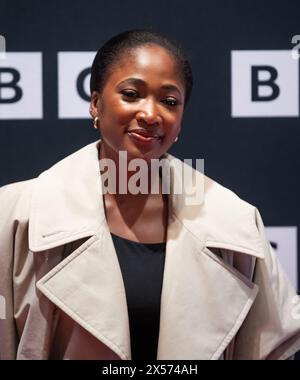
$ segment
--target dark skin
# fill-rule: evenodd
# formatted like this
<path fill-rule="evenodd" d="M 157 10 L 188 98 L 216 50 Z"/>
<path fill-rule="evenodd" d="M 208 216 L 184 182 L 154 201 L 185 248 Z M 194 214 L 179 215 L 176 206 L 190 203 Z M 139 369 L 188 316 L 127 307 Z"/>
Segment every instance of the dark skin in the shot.
<path fill-rule="evenodd" d="M 94 91 L 91 98 L 90 111 L 92 118 L 99 117 L 99 126 L 102 137 L 100 151 L 100 159 L 107 158 L 114 160 L 118 174 L 119 151 L 127 151 L 128 162 L 134 158 L 143 158 L 148 165 L 152 159 L 158 159 L 171 147 L 180 131 L 183 113 L 185 92 L 184 83 L 179 74 L 176 62 L 170 53 L 160 46 L 154 45 L 140 47 L 121 57 L 106 79 L 102 93 Z M 160 194 L 107 194 L 103 195 L 107 222 L 111 232 L 130 240 L 147 243 L 154 243 L 166 241 L 166 236 L 168 217 L 167 195 L 162 195 L 160 186 Z M 129 132 L 138 127 L 149 129 L 162 137 L 149 144 L 141 144 L 135 140 Z M 135 173 L 128 170 L 127 180 Z M 148 172 L 150 177 L 151 171 L 149 166 Z"/>

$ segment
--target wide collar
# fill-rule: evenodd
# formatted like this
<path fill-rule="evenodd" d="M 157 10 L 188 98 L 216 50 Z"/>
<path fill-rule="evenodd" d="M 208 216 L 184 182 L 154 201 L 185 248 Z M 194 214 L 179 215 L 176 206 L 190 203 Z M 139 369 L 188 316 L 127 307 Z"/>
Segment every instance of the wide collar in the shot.
<path fill-rule="evenodd" d="M 75 152 L 44 172 L 37 178 L 32 199 L 29 229 L 29 246 L 32 251 L 43 251 L 85 237 L 94 235 L 106 222 L 102 196 L 102 184 L 99 167 L 98 152 L 99 140 Z M 195 237 L 210 247 L 230 249 L 263 258 L 263 252 L 255 222 L 255 208 L 243 201 L 230 191 L 170 154 L 166 153 L 164 157 L 171 162 L 171 193 L 169 197 L 169 209 L 170 217 L 174 217 L 179 220 L 183 227 L 190 231 Z M 183 193 L 179 194 L 174 193 L 174 189 L 179 189 L 184 170 L 192 175 L 186 175 L 186 186 Z M 195 191 L 195 182 L 201 187 L 197 203 L 191 200 Z"/>
<path fill-rule="evenodd" d="M 222 248 L 261 258 L 263 254 L 254 217 L 254 208 L 241 200 L 231 192 L 171 155 L 166 153 L 167 160 L 174 160 L 171 174 L 173 187 L 182 180 L 182 167 L 192 172 L 192 181 L 183 194 L 170 194 L 165 266 L 161 302 L 161 314 L 158 353 L 158 359 L 217 359 L 225 349 L 245 318 L 257 294 L 258 288 L 212 253 L 209 248 Z M 87 330 L 124 359 L 131 358 L 129 327 L 125 290 L 117 257 L 105 217 L 102 195 L 102 186 L 98 158 L 98 141 L 89 145 L 69 156 L 44 173 L 37 179 L 32 201 L 29 229 L 29 246 L 32 251 L 45 251 L 82 238 L 87 238 L 86 242 L 39 281 L 38 288 L 52 301 Z M 205 190 L 200 195 L 198 204 L 189 204 L 189 198 L 196 178 Z"/>

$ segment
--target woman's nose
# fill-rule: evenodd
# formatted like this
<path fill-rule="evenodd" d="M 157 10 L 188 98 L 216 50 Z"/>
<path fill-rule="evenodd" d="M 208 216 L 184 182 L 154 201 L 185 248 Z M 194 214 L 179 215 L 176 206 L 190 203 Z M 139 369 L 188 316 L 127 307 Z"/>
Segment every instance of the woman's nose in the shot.
<path fill-rule="evenodd" d="M 145 100 L 141 106 L 140 107 L 136 115 L 136 119 L 139 121 L 143 121 L 147 124 L 152 125 L 157 124 L 157 125 L 161 124 L 162 120 L 162 119 L 156 106 L 155 101 L 151 100 Z"/>

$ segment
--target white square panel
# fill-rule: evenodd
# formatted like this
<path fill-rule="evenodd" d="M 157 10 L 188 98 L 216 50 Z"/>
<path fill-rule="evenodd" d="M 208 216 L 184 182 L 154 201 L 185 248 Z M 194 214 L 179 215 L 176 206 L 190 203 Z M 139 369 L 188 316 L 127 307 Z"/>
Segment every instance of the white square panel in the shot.
<path fill-rule="evenodd" d="M 274 227 L 266 227 L 266 233 L 269 240 L 272 244 L 273 248 L 277 255 L 279 260 L 295 289 L 299 288 L 298 287 L 298 281 L 297 246 L 297 227 L 292 226 L 286 227 Z"/>
<path fill-rule="evenodd" d="M 89 83 L 90 81 L 90 73 L 87 72 L 90 70 L 96 52 L 58 52 L 58 110 L 59 118 L 90 118 L 89 111 L 89 101 L 85 98 L 90 95 Z"/>
<path fill-rule="evenodd" d="M 42 52 L 7 52 L 5 59 L 0 59 L 0 119 L 41 119 L 43 115 L 42 74 Z"/>
<path fill-rule="evenodd" d="M 290 50 L 268 50 L 264 51 L 231 51 L 231 103 L 232 107 L 231 112 L 232 117 L 299 117 L 299 61 L 292 58 Z"/>

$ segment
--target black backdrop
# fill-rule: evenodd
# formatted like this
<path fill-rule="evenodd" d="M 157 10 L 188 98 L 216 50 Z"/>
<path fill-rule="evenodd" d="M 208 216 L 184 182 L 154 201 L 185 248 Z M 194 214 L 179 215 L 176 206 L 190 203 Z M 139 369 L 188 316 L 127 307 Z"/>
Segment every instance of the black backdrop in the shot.
<path fill-rule="evenodd" d="M 22 52 L 41 51 L 43 55 L 43 118 L 38 120 L 2 120 L 0 102 L 0 185 L 33 177 L 63 157 L 90 142 L 97 139 L 98 135 L 89 119 L 59 119 L 57 97 L 58 87 L 57 52 L 62 51 L 95 51 L 111 36 L 128 29 L 149 27 L 175 38 L 184 45 L 193 66 L 195 84 L 191 101 L 185 113 L 182 131 L 179 139 L 170 152 L 182 158 L 204 158 L 206 174 L 236 192 L 244 199 L 258 207 L 267 226 L 300 226 L 299 173 L 300 117 L 251 117 L 231 118 L 231 65 L 230 54 L 232 50 L 288 50 L 292 48 L 291 37 L 300 33 L 300 1 L 218 1 L 214 0 L 192 1 L 174 0 L 170 1 L 156 0 L 149 2 L 139 0 L 33 1 L 0 0 L 0 34 L 5 35 L 8 52 Z"/>

